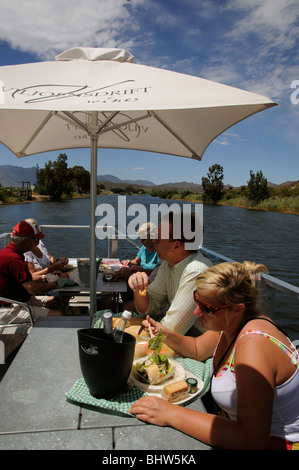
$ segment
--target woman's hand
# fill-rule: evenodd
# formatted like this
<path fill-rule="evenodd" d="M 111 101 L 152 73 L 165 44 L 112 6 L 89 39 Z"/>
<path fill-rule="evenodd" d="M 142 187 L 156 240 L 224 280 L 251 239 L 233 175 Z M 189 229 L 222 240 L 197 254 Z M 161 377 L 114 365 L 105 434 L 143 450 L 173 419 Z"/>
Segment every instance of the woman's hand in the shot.
<path fill-rule="evenodd" d="M 160 329 L 161 329 L 162 334 L 167 336 L 170 334 L 170 330 L 167 327 L 160 323 L 154 320 L 153 320 L 148 314 L 146 318 L 142 323 L 142 325 L 146 328 L 148 336 L 150 336 L 150 329 L 153 335 L 157 335 L 158 334 Z"/>
<path fill-rule="evenodd" d="M 171 413 L 173 413 L 174 407 L 177 406 L 166 401 L 161 398 L 152 396 L 145 396 L 140 399 L 132 405 L 129 411 L 130 413 L 135 414 L 136 418 L 149 423 L 161 426 L 168 426 L 169 424 L 168 418 Z"/>
<path fill-rule="evenodd" d="M 56 270 L 63 270 L 66 265 L 67 265 L 68 261 L 68 259 L 66 258 L 59 258 L 56 262 L 52 264 L 53 271 Z"/>

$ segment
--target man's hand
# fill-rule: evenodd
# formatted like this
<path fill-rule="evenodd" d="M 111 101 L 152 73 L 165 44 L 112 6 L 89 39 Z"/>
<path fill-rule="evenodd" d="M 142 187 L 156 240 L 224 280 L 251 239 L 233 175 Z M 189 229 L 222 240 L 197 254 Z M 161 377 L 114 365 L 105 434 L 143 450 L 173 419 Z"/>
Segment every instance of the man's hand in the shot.
<path fill-rule="evenodd" d="M 135 292 L 139 292 L 139 290 L 143 290 L 148 288 L 149 283 L 149 279 L 147 274 L 144 272 L 136 272 L 129 277 L 128 284 L 131 289 Z"/>

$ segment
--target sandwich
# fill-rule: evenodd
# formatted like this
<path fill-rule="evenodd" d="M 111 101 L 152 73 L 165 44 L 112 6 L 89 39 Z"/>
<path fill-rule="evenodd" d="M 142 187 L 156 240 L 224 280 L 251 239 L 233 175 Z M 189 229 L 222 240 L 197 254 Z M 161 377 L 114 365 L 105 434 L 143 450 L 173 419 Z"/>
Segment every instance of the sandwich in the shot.
<path fill-rule="evenodd" d="M 133 369 L 134 369 L 138 377 L 142 382 L 147 383 L 151 385 L 158 385 L 168 379 L 173 377 L 174 371 L 172 366 L 168 359 L 166 355 L 160 354 L 162 355 L 156 355 L 153 357 L 149 357 L 144 360 L 133 365 Z"/>
<path fill-rule="evenodd" d="M 168 385 L 164 385 L 162 392 L 162 398 L 172 403 L 173 403 L 186 399 L 188 395 L 188 386 L 186 382 L 181 380 Z"/>
<path fill-rule="evenodd" d="M 166 338 L 160 330 L 157 336 L 154 337 L 149 341 L 148 348 L 152 353 L 142 361 L 133 364 L 133 369 L 141 381 L 153 385 L 157 385 L 173 377 L 174 371 L 172 366 L 165 354 L 161 354 L 161 350 L 164 342 Z"/>

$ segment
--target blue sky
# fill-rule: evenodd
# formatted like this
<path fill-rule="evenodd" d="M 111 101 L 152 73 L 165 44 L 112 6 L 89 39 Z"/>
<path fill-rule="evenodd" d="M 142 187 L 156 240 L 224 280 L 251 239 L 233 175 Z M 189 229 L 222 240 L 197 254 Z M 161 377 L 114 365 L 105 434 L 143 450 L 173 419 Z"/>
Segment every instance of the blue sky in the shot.
<path fill-rule="evenodd" d="M 299 32 L 299 0 L 84 0 L 29 0 L 1 0 L 0 31 L 0 66 L 53 59 L 59 53 L 74 46 L 103 47 L 119 47 L 130 51 L 135 57 L 135 62 L 189 74 L 216 81 L 264 95 L 276 101 L 279 105 L 249 118 L 233 127 L 212 142 L 206 151 L 201 162 L 183 158 L 163 155 L 152 155 L 150 160 L 146 152 L 111 150 L 99 150 L 98 173 L 115 175 L 121 178 L 149 180 L 156 184 L 185 181 L 201 184 L 201 178 L 207 174 L 209 167 L 216 163 L 223 166 L 225 184 L 236 186 L 247 184 L 251 170 L 256 172 L 261 170 L 268 181 L 276 184 L 299 179 L 299 58 L 298 50 Z M 59 151 L 18 159 L 0 143 L 0 165 L 10 164 L 23 167 L 44 166 L 45 162 L 56 159 Z M 68 166 L 81 165 L 89 170 L 90 150 L 67 150 Z"/>

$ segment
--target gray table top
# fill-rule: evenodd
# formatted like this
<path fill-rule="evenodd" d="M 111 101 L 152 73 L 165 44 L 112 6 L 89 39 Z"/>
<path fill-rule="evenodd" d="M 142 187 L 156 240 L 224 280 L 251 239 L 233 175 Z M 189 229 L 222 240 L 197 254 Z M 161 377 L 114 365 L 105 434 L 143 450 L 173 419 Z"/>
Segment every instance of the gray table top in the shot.
<path fill-rule="evenodd" d="M 116 293 L 127 292 L 128 287 L 126 281 L 120 281 L 122 280 L 114 281 L 110 281 L 110 282 L 103 280 L 103 274 L 100 272 L 97 277 L 96 289 L 98 293 Z M 90 292 L 90 286 L 82 286 L 78 285 L 68 286 L 57 289 L 59 292 L 67 294 L 67 293 L 71 293 L 71 294 L 80 292 L 83 293 L 85 292 L 88 293 Z"/>
<path fill-rule="evenodd" d="M 89 317 L 50 317 L 36 323 L 0 384 L 0 414 L 1 418 L 0 433 L 0 449 L 59 450 L 130 450 L 195 450 L 211 449 L 204 444 L 171 428 L 154 426 L 138 420 L 134 417 L 121 416 L 69 403 L 64 395 L 82 375 L 79 362 L 77 329 L 89 327 Z M 188 407 L 205 412 L 202 402 L 199 398 Z"/>

